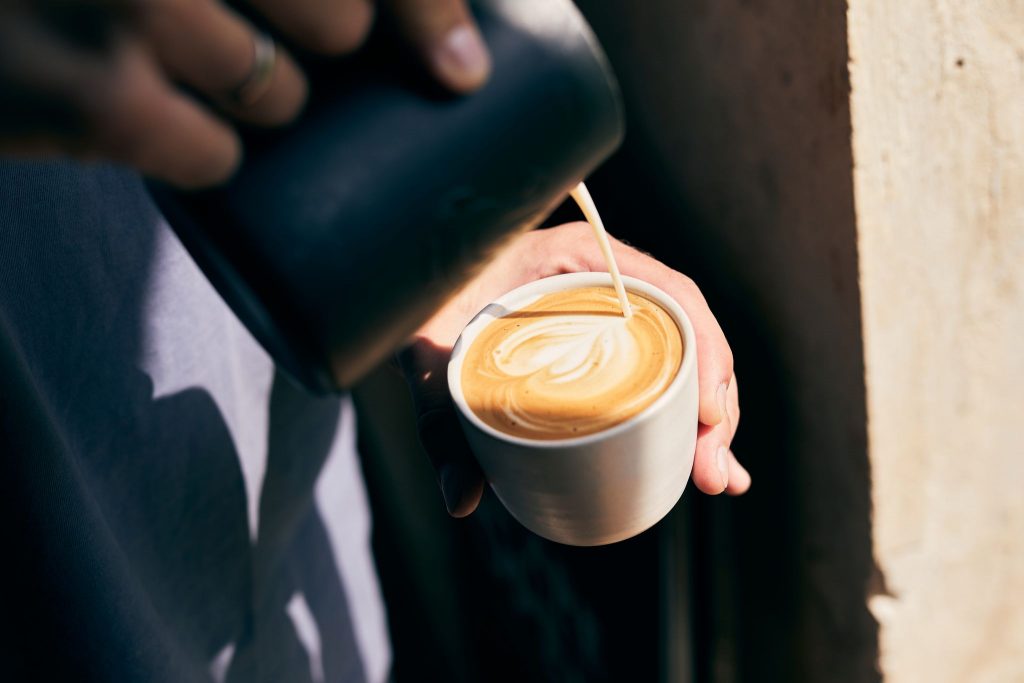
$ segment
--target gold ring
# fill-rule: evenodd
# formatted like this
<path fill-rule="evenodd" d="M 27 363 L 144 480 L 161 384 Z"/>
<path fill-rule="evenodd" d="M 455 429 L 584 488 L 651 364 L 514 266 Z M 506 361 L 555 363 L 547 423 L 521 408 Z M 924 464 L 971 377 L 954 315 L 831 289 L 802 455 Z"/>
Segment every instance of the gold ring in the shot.
<path fill-rule="evenodd" d="M 276 61 L 277 48 L 274 40 L 264 33 L 256 32 L 253 36 L 253 63 L 249 74 L 244 81 L 229 94 L 230 101 L 237 106 L 246 107 L 252 106 L 262 98 L 270 88 Z"/>

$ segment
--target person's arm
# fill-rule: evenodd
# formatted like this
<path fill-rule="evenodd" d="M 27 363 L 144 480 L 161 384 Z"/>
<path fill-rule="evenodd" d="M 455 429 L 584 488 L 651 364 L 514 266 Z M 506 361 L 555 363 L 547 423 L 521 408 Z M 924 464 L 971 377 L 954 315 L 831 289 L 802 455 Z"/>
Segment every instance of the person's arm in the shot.
<path fill-rule="evenodd" d="M 483 490 L 483 476 L 464 439 L 447 387 L 447 362 L 457 336 L 478 311 L 499 296 L 523 284 L 559 273 L 607 270 L 588 224 L 575 223 L 518 236 L 489 266 L 419 330 L 410 346 L 398 355 L 412 390 L 416 406 L 420 439 L 434 466 L 448 511 L 455 517 L 467 516 L 476 508 Z M 613 239 L 613 248 L 621 273 L 648 281 L 675 298 L 690 317 L 696 334 L 699 387 L 699 428 L 692 477 L 696 486 L 707 494 L 742 494 L 750 487 L 751 477 L 729 450 L 739 422 L 738 389 L 731 350 L 721 329 L 694 281 L 640 252 Z"/>
<path fill-rule="evenodd" d="M 258 50 L 257 34 L 247 20 L 218 0 L 6 0 L 0 3 L 0 154 L 32 157 L 60 155 L 111 160 L 134 166 L 146 174 L 188 187 L 217 183 L 230 176 L 243 154 L 233 120 L 268 126 L 287 123 L 297 115 L 306 100 L 307 84 L 297 64 L 282 48 Z M 279 32 L 307 49 L 326 54 L 342 54 L 356 49 L 368 34 L 376 11 L 389 11 L 430 71 L 445 85 L 458 93 L 473 90 L 486 80 L 491 65 L 484 44 L 463 0 L 249 0 L 252 7 L 266 17 Z M 258 65 L 270 65 L 263 75 Z"/>

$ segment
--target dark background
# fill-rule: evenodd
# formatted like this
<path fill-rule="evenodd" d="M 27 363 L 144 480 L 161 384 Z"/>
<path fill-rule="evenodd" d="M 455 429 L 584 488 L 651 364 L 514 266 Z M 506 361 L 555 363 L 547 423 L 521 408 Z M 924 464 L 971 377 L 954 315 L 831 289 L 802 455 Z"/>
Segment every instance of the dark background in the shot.
<path fill-rule="evenodd" d="M 477 514 L 465 520 L 448 520 L 426 459 L 417 449 L 405 387 L 391 369 L 381 369 L 355 393 L 362 408 L 361 441 L 376 523 L 375 544 L 394 640 L 396 681 L 876 681 L 877 632 L 864 603 L 872 577 L 869 486 L 849 116 L 845 3 L 812 1 L 700 0 L 632 3 L 580 0 L 580 6 L 594 27 L 621 81 L 627 112 L 627 134 L 623 148 L 587 181 L 610 232 L 696 279 L 734 348 L 743 417 L 733 450 L 754 476 L 751 492 L 742 498 L 708 497 L 691 488 L 667 519 L 635 539 L 604 548 L 581 549 L 558 546 L 525 532 L 489 494 Z M 562 206 L 547 224 L 581 219 L 574 206 Z"/>

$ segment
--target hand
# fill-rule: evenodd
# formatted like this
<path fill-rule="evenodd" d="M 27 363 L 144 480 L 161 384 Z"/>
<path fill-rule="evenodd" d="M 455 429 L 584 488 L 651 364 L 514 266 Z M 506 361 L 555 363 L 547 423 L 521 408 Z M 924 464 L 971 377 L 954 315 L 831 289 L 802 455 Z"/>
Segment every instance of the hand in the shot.
<path fill-rule="evenodd" d="M 240 141 L 227 118 L 267 127 L 287 123 L 299 113 L 307 96 L 307 82 L 293 59 L 278 46 L 272 70 L 245 102 L 231 96 L 251 77 L 255 66 L 254 29 L 244 18 L 217 0 L 0 0 L 0 154 L 37 155 L 68 154 L 82 158 L 101 158 L 129 164 L 150 175 L 187 187 L 215 184 L 230 176 L 242 156 Z M 437 79 L 456 92 L 472 91 L 486 80 L 490 66 L 488 55 L 464 0 L 382 0 L 383 8 L 394 13 L 397 24 Z M 373 0 L 247 0 L 281 32 L 308 50 L 339 55 L 357 49 L 370 29 L 374 12 Z M 188 95 L 178 85 L 186 86 L 199 97 Z"/>
<path fill-rule="evenodd" d="M 409 346 L 398 355 L 412 390 L 417 414 L 420 439 L 436 470 L 448 513 L 459 518 L 474 511 L 483 492 L 484 478 L 461 432 L 447 386 L 447 363 L 453 346 L 465 325 L 485 306 L 499 296 L 519 286 L 547 276 L 570 272 L 607 271 L 588 223 L 575 223 L 521 235 L 417 333 Z M 677 300 L 692 321 L 696 336 L 699 389 L 699 425 L 692 477 L 696 486 L 705 493 L 740 495 L 750 488 L 751 478 L 729 449 L 739 422 L 738 386 L 733 370 L 732 353 L 724 335 L 700 291 L 692 280 L 650 257 L 613 239 L 613 249 L 621 272 L 657 286 Z"/>

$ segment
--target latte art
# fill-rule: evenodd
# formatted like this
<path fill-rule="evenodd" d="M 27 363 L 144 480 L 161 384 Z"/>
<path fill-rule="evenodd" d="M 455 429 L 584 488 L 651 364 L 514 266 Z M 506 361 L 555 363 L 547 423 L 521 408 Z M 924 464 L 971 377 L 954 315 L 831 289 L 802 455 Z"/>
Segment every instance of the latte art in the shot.
<path fill-rule="evenodd" d="M 549 294 L 521 309 L 491 322 L 472 343 L 463 362 L 462 391 L 471 410 L 485 423 L 505 433 L 527 438 L 547 440 L 571 438 L 605 430 L 638 414 L 655 401 L 676 377 L 682 358 L 682 339 L 674 320 L 659 305 L 637 294 L 628 293 L 633 315 L 625 319 L 615 290 L 610 287 L 588 287 Z"/>

